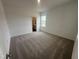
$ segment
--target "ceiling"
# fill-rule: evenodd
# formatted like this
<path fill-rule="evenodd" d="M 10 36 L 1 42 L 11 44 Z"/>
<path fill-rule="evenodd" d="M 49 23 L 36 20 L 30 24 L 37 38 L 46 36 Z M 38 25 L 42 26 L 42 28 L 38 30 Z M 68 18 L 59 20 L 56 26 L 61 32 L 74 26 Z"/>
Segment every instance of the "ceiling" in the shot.
<path fill-rule="evenodd" d="M 5 10 L 6 13 L 10 14 L 14 13 L 12 14 L 20 14 L 18 15 L 22 14 L 20 15 L 26 15 L 26 14 L 30 15 L 34 15 L 38 12 L 42 12 L 50 9 L 51 8 L 55 7 L 55 6 L 59 5 L 70 2 L 71 1 L 73 0 L 41 0 L 40 4 L 37 3 L 37 0 L 2 0 Z"/>

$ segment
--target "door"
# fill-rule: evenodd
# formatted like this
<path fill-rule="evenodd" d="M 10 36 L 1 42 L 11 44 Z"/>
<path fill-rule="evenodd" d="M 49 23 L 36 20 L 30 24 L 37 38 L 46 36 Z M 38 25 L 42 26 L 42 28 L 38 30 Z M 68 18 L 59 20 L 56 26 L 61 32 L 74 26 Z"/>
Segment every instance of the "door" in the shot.
<path fill-rule="evenodd" d="M 32 17 L 32 30 L 34 33 L 37 29 L 36 28 L 36 17 Z"/>

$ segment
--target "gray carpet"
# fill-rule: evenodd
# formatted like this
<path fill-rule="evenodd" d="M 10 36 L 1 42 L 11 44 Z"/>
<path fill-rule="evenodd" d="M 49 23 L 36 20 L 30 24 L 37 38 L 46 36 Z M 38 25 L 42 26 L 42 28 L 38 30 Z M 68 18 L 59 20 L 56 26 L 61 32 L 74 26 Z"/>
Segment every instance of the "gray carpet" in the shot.
<path fill-rule="evenodd" d="M 10 52 L 11 56 L 10 59 L 71 59 L 72 52 L 74 41 L 70 40 L 60 37 L 46 33 L 40 32 L 33 32 L 35 33 L 31 33 L 18 36 L 14 37 L 11 39 Z"/>

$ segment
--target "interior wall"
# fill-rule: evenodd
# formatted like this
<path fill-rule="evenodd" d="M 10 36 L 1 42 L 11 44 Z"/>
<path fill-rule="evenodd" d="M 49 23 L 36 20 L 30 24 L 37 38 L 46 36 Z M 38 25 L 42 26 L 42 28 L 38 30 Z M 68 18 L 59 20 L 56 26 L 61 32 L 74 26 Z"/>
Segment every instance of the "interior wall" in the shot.
<path fill-rule="evenodd" d="M 20 35 L 25 34 L 32 32 L 32 17 L 27 16 L 29 17 L 25 16 L 27 17 L 23 16 L 12 15 L 8 15 L 7 20 L 10 31 L 11 37 Z"/>
<path fill-rule="evenodd" d="M 0 1 L 0 59 L 6 59 L 6 54 L 9 53 L 10 40 L 10 38 L 8 26 L 7 24 L 5 15 L 3 7 L 1 0 Z"/>
<path fill-rule="evenodd" d="M 46 32 L 60 36 L 66 38 L 74 40 L 76 38 L 77 32 L 77 19 L 78 21 L 77 16 L 77 12 L 78 14 L 77 9 L 77 2 L 72 2 L 58 6 L 56 6 L 56 7 L 51 9 L 47 11 L 47 18 L 46 27 L 41 27 L 42 32 L 43 31 L 47 31 Z M 46 13 L 44 12 L 42 13 L 41 14 L 41 15 Z"/>
<path fill-rule="evenodd" d="M 12 38 L 13 36 L 18 36 L 19 35 L 30 33 L 32 32 L 32 16 L 36 16 L 37 12 L 35 12 L 36 11 L 31 4 L 30 6 L 27 6 L 27 4 L 24 3 L 24 1 L 21 2 L 25 4 L 20 4 L 21 1 L 19 2 L 16 1 L 11 4 L 10 4 L 11 1 L 8 2 L 7 1 L 4 1 L 3 4 L 4 4 L 4 8 L 5 8 L 5 14 L 6 14 L 7 22 L 10 30 L 10 34 Z M 29 1 L 28 3 L 30 4 L 33 3 Z M 6 2 L 6 3 L 5 2 Z M 6 3 L 7 3 L 7 4 Z M 21 6 L 20 6 L 21 5 Z M 32 6 L 32 7 L 31 6 Z"/>
<path fill-rule="evenodd" d="M 36 26 L 37 24 L 36 29 L 37 27 L 37 32 L 41 31 L 40 30 L 40 13 L 37 15 Z"/>

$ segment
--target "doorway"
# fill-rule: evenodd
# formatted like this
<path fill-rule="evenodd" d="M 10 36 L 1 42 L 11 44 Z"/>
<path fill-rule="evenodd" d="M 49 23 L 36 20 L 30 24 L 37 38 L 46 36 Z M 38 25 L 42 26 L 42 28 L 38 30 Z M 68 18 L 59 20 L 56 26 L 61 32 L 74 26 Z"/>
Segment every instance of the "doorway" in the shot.
<path fill-rule="evenodd" d="M 38 31 L 36 29 L 36 17 L 33 16 L 32 19 L 32 31 L 34 32 Z"/>

